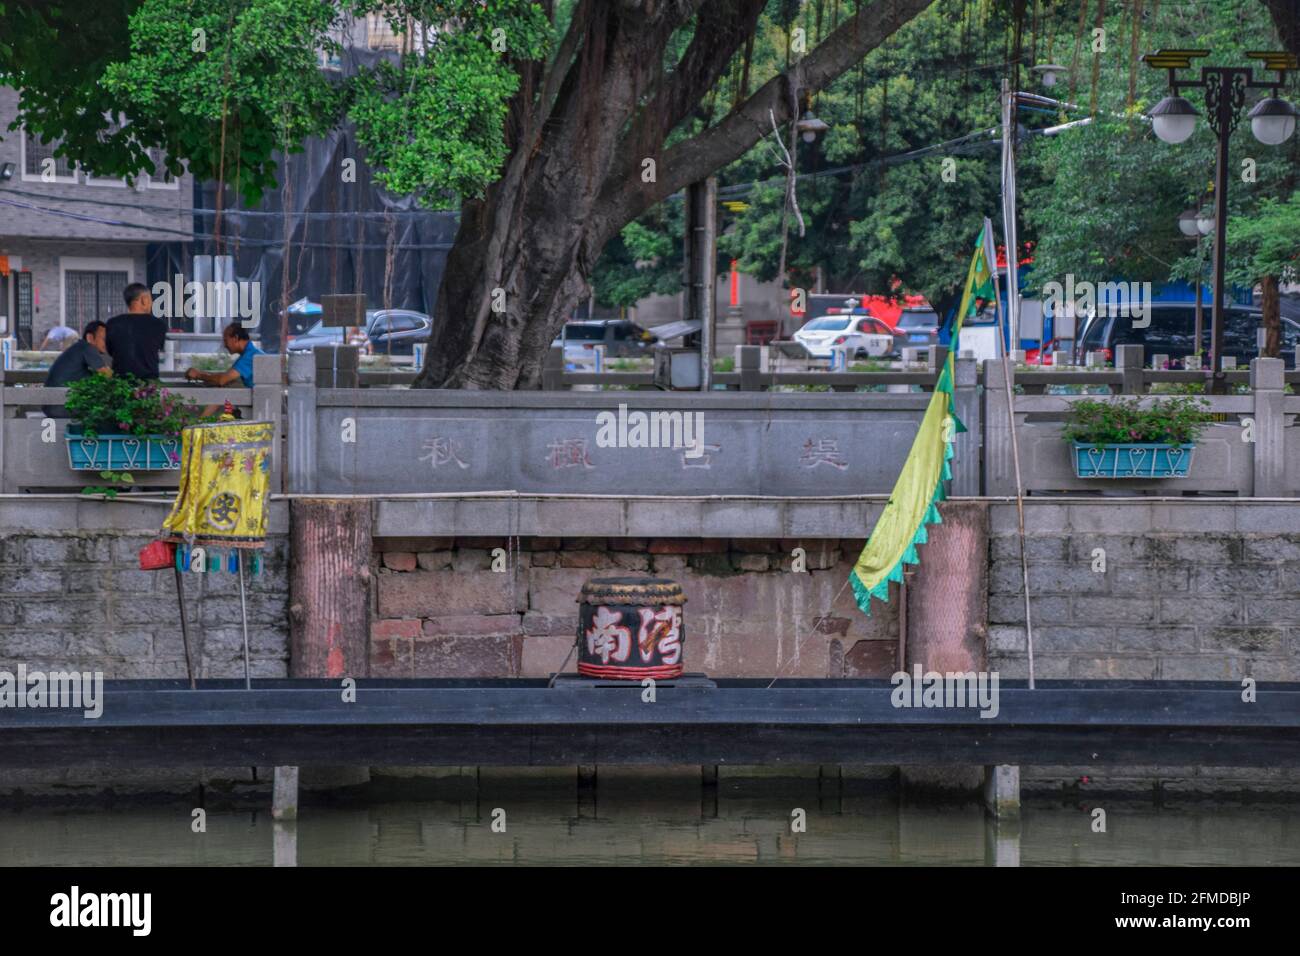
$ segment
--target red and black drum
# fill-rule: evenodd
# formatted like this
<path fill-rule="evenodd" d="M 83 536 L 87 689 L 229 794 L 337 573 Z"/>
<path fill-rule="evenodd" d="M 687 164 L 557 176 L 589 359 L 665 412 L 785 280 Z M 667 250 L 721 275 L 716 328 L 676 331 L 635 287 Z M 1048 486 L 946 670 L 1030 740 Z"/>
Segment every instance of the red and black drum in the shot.
<path fill-rule="evenodd" d="M 578 638 L 579 648 L 578 673 L 588 677 L 639 681 L 646 678 L 663 679 L 681 676 L 683 669 L 683 608 L 685 597 L 679 584 L 674 581 L 647 577 L 615 577 L 589 580 L 581 591 Z"/>

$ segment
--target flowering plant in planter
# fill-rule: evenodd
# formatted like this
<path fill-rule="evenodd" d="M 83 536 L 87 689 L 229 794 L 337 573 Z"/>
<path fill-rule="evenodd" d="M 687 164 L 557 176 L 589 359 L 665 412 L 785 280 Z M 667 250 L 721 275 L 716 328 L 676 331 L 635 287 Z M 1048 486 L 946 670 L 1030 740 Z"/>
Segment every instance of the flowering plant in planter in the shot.
<path fill-rule="evenodd" d="M 70 467 L 76 470 L 123 472 L 131 470 L 174 470 L 180 468 L 180 432 L 185 426 L 218 420 L 213 416 L 204 416 L 199 406 L 169 391 L 156 382 L 143 382 L 130 376 L 92 375 L 69 385 L 66 407 L 74 422 L 67 430 L 66 437 Z"/>
<path fill-rule="evenodd" d="M 1072 404 L 1064 435 L 1067 441 L 1088 445 L 1131 444 L 1135 443 L 1181 445 L 1194 443 L 1204 426 L 1212 420 L 1206 401 L 1183 397 L 1175 397 L 1154 402 L 1144 408 L 1136 398 L 1109 401 L 1083 400 Z"/>
<path fill-rule="evenodd" d="M 1190 469 L 1195 443 L 1201 431 L 1213 418 L 1205 401 L 1188 397 L 1173 397 L 1143 406 L 1137 398 L 1108 401 L 1084 400 L 1072 404 L 1070 416 L 1064 430 L 1064 438 L 1073 443 L 1075 475 L 1081 478 L 1166 478 L 1186 477 Z"/>
<path fill-rule="evenodd" d="M 131 376 L 112 376 L 92 375 L 70 384 L 65 406 L 75 422 L 81 424 L 81 432 L 89 434 L 178 435 L 185 426 L 216 420 L 202 416 L 200 406 L 169 391 L 156 382 L 143 382 Z"/>

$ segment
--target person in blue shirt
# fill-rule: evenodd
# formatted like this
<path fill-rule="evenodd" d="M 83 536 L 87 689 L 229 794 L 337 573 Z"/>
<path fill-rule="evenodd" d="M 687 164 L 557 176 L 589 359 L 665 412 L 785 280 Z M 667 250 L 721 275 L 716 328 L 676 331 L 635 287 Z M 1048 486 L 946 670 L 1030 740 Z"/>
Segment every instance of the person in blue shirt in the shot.
<path fill-rule="evenodd" d="M 222 387 L 232 385 L 238 380 L 245 387 L 251 388 L 253 384 L 253 372 L 254 356 L 264 354 L 251 340 L 246 329 L 240 323 L 232 323 L 223 330 L 223 344 L 227 351 L 237 358 L 229 370 L 222 372 L 206 372 L 190 367 L 186 373 L 186 379 L 193 381 L 202 381 L 207 384 Z"/>
<path fill-rule="evenodd" d="M 237 357 L 229 370 L 222 372 L 206 372 L 192 367 L 186 370 L 186 379 L 192 381 L 201 381 L 207 384 L 222 387 L 232 385 L 239 381 L 244 387 L 253 388 L 253 365 L 255 355 L 266 354 L 252 342 L 246 329 L 236 321 L 223 329 L 223 344 L 227 351 Z M 211 405 L 202 410 L 205 416 L 216 415 L 222 406 Z"/>

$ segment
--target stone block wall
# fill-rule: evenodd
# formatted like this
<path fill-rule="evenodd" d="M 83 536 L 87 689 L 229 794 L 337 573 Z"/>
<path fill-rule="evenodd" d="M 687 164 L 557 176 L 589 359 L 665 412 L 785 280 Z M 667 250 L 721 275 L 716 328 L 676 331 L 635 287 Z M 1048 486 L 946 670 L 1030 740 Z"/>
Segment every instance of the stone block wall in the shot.
<path fill-rule="evenodd" d="M 1235 680 L 1249 676 L 1261 681 L 1300 681 L 1300 505 L 1196 503 L 1182 504 L 1035 505 L 1028 508 L 1030 522 L 1026 541 L 1037 678 Z M 995 505 L 989 548 L 990 570 L 989 633 L 990 666 L 1008 678 L 1028 675 L 1022 577 L 1013 506 Z"/>
<path fill-rule="evenodd" d="M 878 605 L 869 619 L 858 611 L 844 582 L 864 543 L 860 540 L 564 538 L 520 538 L 517 553 L 506 538 L 377 538 L 374 557 L 370 665 L 372 677 L 463 676 L 545 676 L 560 669 L 575 642 L 578 592 L 588 578 L 648 573 L 678 581 L 686 592 L 684 661 L 687 669 L 719 676 L 885 677 L 896 669 L 898 608 Z M 792 551 L 804 547 L 807 573 L 792 572 Z M 493 549 L 507 550 L 506 570 L 492 571 Z M 564 669 L 575 670 L 572 655 Z"/>
<path fill-rule="evenodd" d="M 144 532 L 101 530 L 62 534 L 53 532 L 11 534 L 0 541 L 0 669 L 12 671 L 22 662 L 29 670 L 70 669 L 102 671 L 106 678 L 158 678 L 186 676 L 174 572 L 138 570 L 138 551 L 154 537 Z M 184 576 L 193 652 L 199 677 L 243 677 L 243 652 L 238 575 L 224 571 Z M 255 677 L 286 677 L 288 657 L 286 543 L 279 535 L 264 550 L 264 570 L 246 578 L 251 670 Z"/>

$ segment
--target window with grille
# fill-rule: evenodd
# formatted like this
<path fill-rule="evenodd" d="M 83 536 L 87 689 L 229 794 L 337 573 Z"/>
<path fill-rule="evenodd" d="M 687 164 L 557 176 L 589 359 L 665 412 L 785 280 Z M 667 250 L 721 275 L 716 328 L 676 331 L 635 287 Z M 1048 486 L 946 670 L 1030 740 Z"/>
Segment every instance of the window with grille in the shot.
<path fill-rule="evenodd" d="M 120 271 L 99 271 L 67 270 L 65 274 L 64 303 L 65 323 L 80 333 L 88 322 L 97 319 L 103 321 L 123 311 L 122 293 L 128 282 L 128 273 Z"/>
<path fill-rule="evenodd" d="M 403 48 L 404 35 L 394 30 L 385 15 L 381 13 L 372 13 L 367 15 L 367 45 L 370 50 L 399 50 Z"/>
<path fill-rule="evenodd" d="M 23 137 L 24 149 L 23 178 L 49 181 L 46 175 L 46 170 L 52 170 L 55 181 L 75 181 L 76 173 L 74 165 L 65 157 L 56 157 L 54 153 L 59 141 L 47 143 L 34 134 L 24 131 Z"/>
<path fill-rule="evenodd" d="M 177 188 L 177 180 L 166 168 L 164 151 L 155 147 L 148 150 L 152 166 L 148 176 L 148 185 L 153 188 Z"/>

